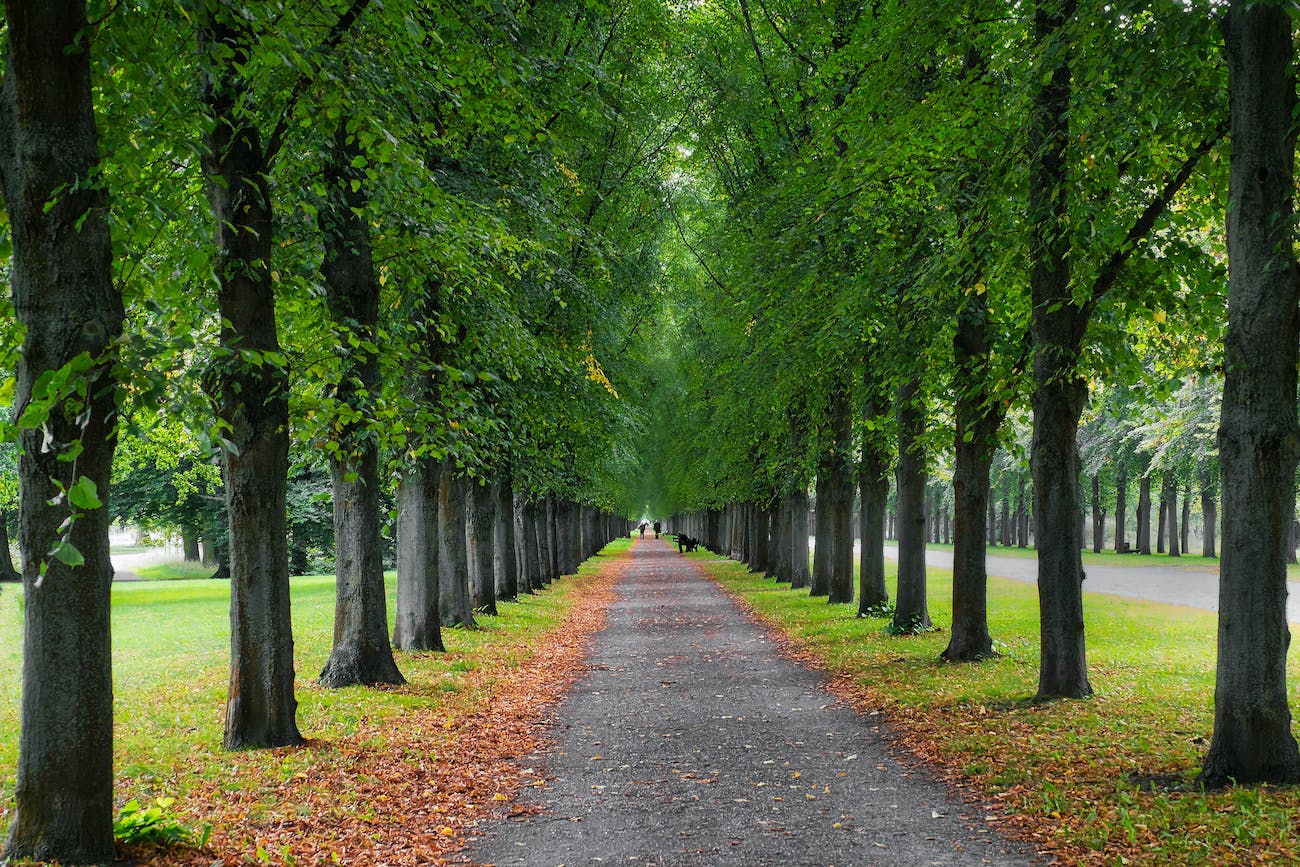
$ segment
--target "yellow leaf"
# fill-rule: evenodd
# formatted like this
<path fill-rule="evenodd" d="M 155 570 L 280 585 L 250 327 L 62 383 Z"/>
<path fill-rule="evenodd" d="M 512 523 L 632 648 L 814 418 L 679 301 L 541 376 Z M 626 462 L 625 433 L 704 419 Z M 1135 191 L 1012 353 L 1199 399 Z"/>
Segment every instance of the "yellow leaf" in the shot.
<path fill-rule="evenodd" d="M 1155 321 L 1162 324 L 1166 322 L 1167 316 L 1167 312 L 1163 310 L 1159 310 L 1155 312 Z"/>
<path fill-rule="evenodd" d="M 508 801 L 511 799 L 509 797 L 499 792 L 494 794 L 493 799 L 495 801 Z"/>

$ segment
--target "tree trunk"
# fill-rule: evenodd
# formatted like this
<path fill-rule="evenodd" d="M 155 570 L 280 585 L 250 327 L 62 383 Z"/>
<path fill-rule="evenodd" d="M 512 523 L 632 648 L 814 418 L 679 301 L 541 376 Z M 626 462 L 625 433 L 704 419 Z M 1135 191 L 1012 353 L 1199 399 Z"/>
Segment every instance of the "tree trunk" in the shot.
<path fill-rule="evenodd" d="M 1029 544 L 1029 511 L 1026 501 L 1026 486 L 1024 472 L 1017 470 L 1017 503 L 1016 508 L 1018 516 L 1017 522 L 1018 526 L 1017 532 L 1018 538 L 1017 544 L 1019 548 L 1027 548 Z"/>
<path fill-rule="evenodd" d="M 1168 495 L 1168 479 L 1162 479 L 1158 507 L 1157 536 L 1157 553 L 1165 553 L 1168 528 L 1169 502 Z"/>
<path fill-rule="evenodd" d="M 828 603 L 852 603 L 854 590 L 853 545 L 853 512 L 854 490 L 852 475 L 853 444 L 852 439 L 851 381 L 842 375 L 833 382 L 830 398 L 830 434 L 832 439 L 828 467 L 828 496 L 831 552 L 828 591 Z"/>
<path fill-rule="evenodd" d="M 1291 17 L 1286 7 L 1233 0 L 1222 23 L 1228 61 L 1231 113 L 1230 201 L 1228 209 L 1229 301 L 1224 393 L 1218 441 L 1222 476 L 1223 524 L 1214 733 L 1201 775 L 1206 784 L 1272 782 L 1286 785 L 1300 781 L 1300 755 L 1292 730 L 1286 683 L 1286 658 L 1290 637 L 1286 617 L 1287 580 L 1285 558 L 1295 506 L 1295 476 L 1299 435 L 1296 404 L 1300 292 L 1295 256 L 1292 210 L 1296 140 Z"/>
<path fill-rule="evenodd" d="M 925 417 L 919 378 L 912 378 L 898 388 L 897 404 L 899 456 L 897 474 L 898 518 L 898 559 L 896 608 L 893 622 L 896 629 L 904 631 L 927 629 L 931 626 L 926 588 L 925 538 L 924 534 L 926 473 L 925 456 L 921 439 L 925 431 Z"/>
<path fill-rule="evenodd" d="M 996 533 L 996 513 L 995 498 L 991 489 L 987 496 L 987 523 L 984 529 L 986 534 L 987 544 L 990 547 L 996 546 L 997 542 Z"/>
<path fill-rule="evenodd" d="M 1180 550 L 1184 553 L 1189 553 L 1190 509 L 1192 491 L 1189 483 L 1185 491 L 1182 506 L 1182 510 L 1180 530 L 1181 546 Z"/>
<path fill-rule="evenodd" d="M 816 508 L 815 512 L 813 557 L 810 592 L 810 596 L 824 596 L 829 594 L 833 554 L 832 540 L 833 536 L 829 489 L 828 467 L 822 465 L 819 469 L 815 485 Z"/>
<path fill-rule="evenodd" d="M 1100 553 L 1104 545 L 1104 529 L 1105 513 L 1102 507 L 1099 473 L 1092 476 L 1092 494 L 1091 499 L 1092 521 L 1092 532 L 1093 538 L 1092 549 L 1094 553 Z"/>
<path fill-rule="evenodd" d="M 963 297 L 954 338 L 954 362 L 957 391 L 955 406 L 956 425 L 953 485 L 955 532 L 953 558 L 953 614 L 951 638 L 940 658 L 950 661 L 973 661 L 994 655 L 987 620 L 986 538 L 983 523 L 991 492 L 991 467 L 997 444 L 995 436 L 1003 418 L 990 394 L 989 369 L 991 355 L 987 299 L 984 293 L 968 293 Z"/>
<path fill-rule="evenodd" d="M 204 138 L 203 168 L 217 235 L 216 272 L 221 323 L 220 344 L 228 350 L 216 374 L 220 418 L 229 426 L 226 434 L 233 447 L 222 452 L 229 516 L 232 662 L 224 743 L 228 749 L 276 747 L 303 742 L 297 727 L 287 550 L 286 489 L 289 444 L 288 381 L 276 330 L 275 299 L 271 280 L 272 222 L 269 166 L 258 131 L 248 115 L 249 83 L 242 77 L 251 60 L 251 39 L 244 22 L 224 6 L 211 6 L 200 19 L 197 38 L 208 69 L 204 76 L 204 104 L 212 122 Z"/>
<path fill-rule="evenodd" d="M 438 531 L 439 467 L 428 458 L 421 458 L 415 470 L 401 480 L 398 485 L 397 608 L 393 642 L 399 649 L 409 651 L 444 651 L 439 612 L 439 540 Z"/>
<path fill-rule="evenodd" d="M 1180 557 L 1180 535 L 1178 523 L 1178 483 L 1171 473 L 1165 476 L 1166 495 L 1161 498 L 1167 501 L 1168 552 L 1171 557 Z"/>
<path fill-rule="evenodd" d="M 123 328 L 123 304 L 113 282 L 107 196 L 98 175 L 99 151 L 94 117 L 88 44 L 94 41 L 83 3 L 71 0 L 8 1 L 6 60 L 0 104 L 0 181 L 13 248 L 9 277 L 16 315 L 25 330 L 14 398 L 18 418 L 30 405 L 36 380 L 88 353 L 73 379 L 88 395 L 81 407 L 66 406 L 61 393 L 49 410 L 44 430 L 27 426 L 19 432 L 19 536 L 24 586 L 21 716 L 13 812 L 4 857 L 84 864 L 113 861 L 113 719 L 110 632 L 109 487 L 115 445 L 116 345 Z M 79 493 L 73 500 L 80 515 L 63 531 L 72 510 L 54 481 Z M 82 449 L 75 461 L 61 460 L 78 441 Z M 73 548 L 85 559 L 81 565 L 71 566 Z M 67 558 L 49 557 L 61 549 Z M 83 475 L 94 488 L 78 483 Z"/>
<path fill-rule="evenodd" d="M 1212 480 L 1208 469 L 1202 476 L 1201 502 L 1203 517 L 1203 545 L 1202 556 L 1209 558 L 1215 558 L 1217 541 L 1216 536 L 1216 529 L 1217 519 L 1215 495 L 1212 486 Z"/>
<path fill-rule="evenodd" d="M 535 529 L 530 529 L 531 518 L 529 514 L 530 503 L 520 491 L 515 490 L 513 508 L 513 530 L 515 537 L 515 557 L 518 592 L 522 594 L 531 594 L 536 589 L 532 578 L 535 573 L 536 547 Z M 528 534 L 534 532 L 531 549 L 529 546 Z"/>
<path fill-rule="evenodd" d="M 1144 474 L 1139 480 L 1139 496 L 1136 517 L 1136 541 L 1138 554 L 1148 555 L 1151 553 L 1150 544 L 1151 481 L 1149 474 Z"/>
<path fill-rule="evenodd" d="M 1123 551 L 1127 542 L 1126 529 L 1127 489 L 1128 482 L 1127 469 L 1127 462 L 1121 458 L 1118 463 L 1116 485 L 1115 540 L 1114 549 L 1117 553 Z"/>
<path fill-rule="evenodd" d="M 1069 271 L 1068 184 L 1066 153 L 1070 139 L 1069 114 L 1071 99 L 1070 49 L 1064 31 L 1075 10 L 1075 0 L 1040 0 L 1034 13 L 1034 42 L 1044 57 L 1032 106 L 1029 149 L 1031 155 L 1029 205 L 1030 241 L 1031 330 L 1034 349 L 1033 371 L 1031 468 L 1034 485 L 1034 518 L 1038 548 L 1041 652 L 1038 699 L 1091 695 L 1087 674 L 1082 603 L 1082 567 L 1079 528 L 1079 460 L 1077 448 L 1077 425 L 1087 397 L 1087 387 L 1079 373 L 1079 358 L 1088 316 L 1074 299 Z"/>
<path fill-rule="evenodd" d="M 547 583 L 559 580 L 562 574 L 560 565 L 562 556 L 560 550 L 561 537 L 560 524 L 560 504 L 555 495 L 549 495 L 546 499 L 546 511 L 545 515 L 546 539 L 549 556 L 549 560 L 543 562 L 549 564 L 547 575 Z"/>
<path fill-rule="evenodd" d="M 457 476 L 454 465 L 450 460 L 444 460 L 440 466 L 437 512 L 440 586 L 439 591 L 440 618 L 443 627 L 476 627 L 470 593 L 470 579 L 466 525 L 470 482 L 465 476 Z"/>
<path fill-rule="evenodd" d="M 497 616 L 495 586 L 495 577 L 493 569 L 493 534 L 495 522 L 494 496 L 490 485 L 478 480 L 468 480 L 469 494 L 467 518 L 467 528 L 474 610 L 492 616 Z"/>
<path fill-rule="evenodd" d="M 181 528 L 182 550 L 183 562 L 198 562 L 200 558 L 198 532 L 196 528 L 185 526 Z M 7 530 L 2 541 L 6 544 L 4 551 L 7 551 Z M 0 570 L 3 570 L 4 562 L 0 560 Z"/>
<path fill-rule="evenodd" d="M 885 580 L 884 537 L 888 495 L 888 472 L 890 457 L 881 432 L 869 427 L 864 440 L 860 466 L 861 538 L 859 576 L 859 615 L 887 604 L 889 598 Z M 864 416 L 869 422 L 879 420 L 888 412 L 887 401 L 880 397 L 880 386 L 875 381 L 869 365 L 865 365 L 864 384 L 868 396 Z"/>
<path fill-rule="evenodd" d="M 389 637 L 384 583 L 377 442 L 367 429 L 373 399 L 382 389 L 377 352 L 369 350 L 377 338 L 380 287 L 374 272 L 369 231 L 365 216 L 369 208 L 364 171 L 353 167 L 363 155 L 344 118 L 338 121 L 325 173 L 327 201 L 317 214 L 324 245 L 321 273 L 331 317 L 340 334 L 341 370 L 334 397 L 356 419 L 335 427 L 336 449 L 330 456 L 335 534 L 336 600 L 333 647 L 318 682 L 324 687 L 405 683 L 394 661 Z"/>
<path fill-rule="evenodd" d="M 809 587 L 811 584 L 808 519 L 809 511 L 808 494 L 801 483 L 791 496 L 790 530 L 791 538 L 790 554 L 791 560 L 790 579 L 792 589 Z"/>
<path fill-rule="evenodd" d="M 495 523 L 493 536 L 494 546 L 497 552 L 494 558 L 494 569 L 497 579 L 496 593 L 498 598 L 504 601 L 516 601 L 520 590 L 520 582 L 516 552 L 513 481 L 510 472 L 506 470 L 493 488 L 495 511 Z"/>

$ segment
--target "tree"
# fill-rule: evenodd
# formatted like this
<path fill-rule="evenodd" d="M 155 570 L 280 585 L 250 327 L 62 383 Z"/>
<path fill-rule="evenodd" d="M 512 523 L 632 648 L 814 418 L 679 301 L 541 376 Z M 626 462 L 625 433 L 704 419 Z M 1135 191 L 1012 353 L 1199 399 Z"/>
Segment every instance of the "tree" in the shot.
<path fill-rule="evenodd" d="M 1296 90 L 1292 70 L 1294 50 L 1290 10 L 1282 5 L 1233 1 L 1221 23 L 1229 68 L 1232 148 L 1227 233 L 1229 260 L 1229 301 L 1222 416 L 1218 438 L 1222 471 L 1223 541 L 1220 586 L 1214 734 L 1200 777 L 1207 784 L 1300 781 L 1300 751 L 1292 732 L 1286 684 L 1286 657 L 1290 636 L 1286 620 L 1286 554 L 1295 507 L 1294 483 L 1300 439 L 1297 418 L 1297 347 L 1300 343 L 1300 282 L 1294 251 L 1293 216 Z"/>
<path fill-rule="evenodd" d="M 3 854 L 5 858 L 102 864 L 113 859 L 112 692 L 109 595 L 112 570 L 108 555 L 109 487 L 116 440 L 117 348 L 123 325 L 123 303 L 113 281 L 111 243 L 92 93 L 89 24 L 81 0 L 6 0 L 7 44 L 0 96 L 0 186 L 13 238 L 11 277 L 15 313 L 25 330 L 14 398 L 21 447 L 19 540 L 23 553 L 24 613 L 21 727 L 15 785 L 15 809 Z"/>

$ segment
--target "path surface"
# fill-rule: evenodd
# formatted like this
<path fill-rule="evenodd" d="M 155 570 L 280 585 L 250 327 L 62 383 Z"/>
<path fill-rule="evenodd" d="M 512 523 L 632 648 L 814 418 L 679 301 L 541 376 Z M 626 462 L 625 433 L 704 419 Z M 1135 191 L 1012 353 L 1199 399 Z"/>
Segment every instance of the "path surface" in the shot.
<path fill-rule="evenodd" d="M 1190 606 L 1217 612 L 1219 577 L 1217 569 L 1210 566 L 1107 566 L 1084 563 L 1084 591 Z M 986 559 L 988 575 L 1032 583 L 1037 581 L 1037 558 L 989 555 Z M 1287 605 L 1287 618 L 1290 623 L 1300 623 L 1300 582 L 1290 581 Z M 926 561 L 928 566 L 952 569 L 952 550 L 927 548 Z M 886 544 L 885 555 L 897 559 L 897 546 Z"/>
<path fill-rule="evenodd" d="M 607 628 L 596 637 L 588 659 L 590 669 L 557 709 L 555 750 L 539 758 L 549 784 L 520 797 L 543 807 L 541 814 L 496 822 L 466 854 L 478 864 L 580 865 L 600 863 L 710 865 L 1020 865 L 1032 862 L 979 820 L 980 811 L 953 799 L 924 771 L 910 768 L 892 757 L 872 719 L 854 713 L 821 687 L 820 676 L 782 657 L 773 641 L 691 562 L 666 543 L 648 539 L 634 545 L 632 562 L 617 589 Z"/>

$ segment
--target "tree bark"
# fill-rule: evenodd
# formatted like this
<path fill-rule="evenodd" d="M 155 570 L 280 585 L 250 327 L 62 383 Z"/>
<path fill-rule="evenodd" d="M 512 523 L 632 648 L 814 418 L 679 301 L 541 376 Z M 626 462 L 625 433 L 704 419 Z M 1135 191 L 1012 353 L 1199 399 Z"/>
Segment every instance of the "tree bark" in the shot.
<path fill-rule="evenodd" d="M 1091 505 L 1093 526 L 1092 531 L 1093 538 L 1092 549 L 1094 553 L 1100 553 L 1104 546 L 1105 522 L 1105 512 L 1102 507 L 1099 474 L 1094 474 L 1092 480 L 1092 488 Z"/>
<path fill-rule="evenodd" d="M 14 567 L 10 548 L 10 537 L 8 527 L 8 512 L 0 509 L 0 582 L 18 582 L 22 580 L 22 574 Z"/>
<path fill-rule="evenodd" d="M 884 539 L 888 492 L 889 452 L 881 445 L 882 435 L 877 431 L 869 429 L 864 440 L 860 470 L 861 522 L 861 538 L 859 576 L 859 615 L 886 604 L 889 598 L 885 577 Z M 868 382 L 868 402 L 864 414 L 869 421 L 879 419 L 887 410 L 887 405 L 878 397 L 878 388 L 873 389 L 874 382 Z"/>
<path fill-rule="evenodd" d="M 504 601 L 516 601 L 520 590 L 519 564 L 516 555 L 515 520 L 513 482 L 510 474 L 507 470 L 493 487 L 495 511 L 495 522 L 493 540 L 497 554 L 494 558 L 494 568 L 497 579 L 496 593 L 498 598 Z"/>
<path fill-rule="evenodd" d="M 1215 493 L 1212 486 L 1212 477 L 1207 469 L 1202 476 L 1201 500 L 1203 519 L 1203 541 L 1202 556 L 1209 558 L 1215 558 L 1217 545 L 1216 532 L 1217 518 Z"/>
<path fill-rule="evenodd" d="M 1075 9 L 1075 0 L 1039 0 L 1034 14 L 1034 42 L 1044 56 L 1031 111 L 1029 152 L 1031 156 L 1029 204 L 1030 241 L 1031 331 L 1034 349 L 1033 369 L 1031 469 L 1034 483 L 1034 516 L 1039 563 L 1040 649 L 1039 699 L 1088 696 L 1092 692 L 1087 675 L 1082 598 L 1083 573 L 1080 550 L 1078 424 L 1088 390 L 1079 373 L 1079 359 L 1088 313 L 1073 298 L 1069 269 L 1068 186 L 1066 156 L 1070 135 L 1071 74 L 1065 28 Z"/>
<path fill-rule="evenodd" d="M 1167 473 L 1165 480 L 1166 494 L 1161 498 L 1166 501 L 1168 513 L 1166 523 L 1168 530 L 1168 552 L 1170 557 L 1177 557 L 1181 554 L 1178 509 L 1178 485 L 1177 480 L 1172 473 Z"/>
<path fill-rule="evenodd" d="M 399 649 L 407 651 L 444 651 L 439 610 L 439 584 L 438 505 L 439 467 L 430 458 L 422 458 L 415 469 L 398 483 L 397 609 L 393 642 Z"/>
<path fill-rule="evenodd" d="M 854 590 L 853 546 L 853 511 L 854 489 L 852 474 L 852 451 L 851 382 L 843 375 L 833 382 L 830 398 L 830 420 L 831 450 L 829 455 L 828 494 L 831 552 L 828 591 L 828 603 L 852 603 Z"/>
<path fill-rule="evenodd" d="M 244 22 L 224 6 L 207 7 L 197 29 L 200 52 L 207 58 L 203 96 L 212 123 L 204 138 L 203 164 L 208 198 L 217 228 L 216 271 L 221 322 L 220 343 L 227 354 L 219 360 L 215 377 L 219 411 L 232 447 L 222 451 L 229 516 L 232 662 L 224 743 L 228 749 L 272 747 L 303 743 L 297 727 L 288 573 L 286 499 L 289 439 L 288 378 L 278 341 L 270 266 L 272 254 L 272 205 L 269 186 L 270 168 L 258 131 L 245 110 L 250 84 L 242 77 L 251 62 L 251 38 Z"/>
<path fill-rule="evenodd" d="M 1121 457 L 1118 463 L 1116 486 L 1115 539 L 1114 550 L 1118 553 L 1124 549 L 1127 542 L 1126 529 L 1127 489 L 1128 483 L 1127 462 Z"/>
<path fill-rule="evenodd" d="M 1157 553 L 1165 553 L 1168 528 L 1169 502 L 1168 493 L 1168 479 L 1164 478 L 1161 483 L 1160 496 L 1157 509 L 1158 516 L 1157 527 Z"/>
<path fill-rule="evenodd" d="M 87 25 L 85 3 L 72 0 L 6 1 L 7 46 L 0 104 L 0 183 L 13 244 L 9 275 L 16 315 L 25 330 L 13 402 L 18 416 L 42 395 L 32 393 L 40 375 L 70 366 L 81 355 L 73 408 L 64 394 L 56 395 L 43 430 L 26 427 L 19 433 L 19 539 L 24 587 L 21 716 L 13 811 L 4 857 L 75 863 L 103 863 L 113 861 L 113 723 L 110 629 L 109 486 L 116 441 L 116 348 L 123 328 L 123 304 L 113 282 L 107 194 L 95 174 L 99 161 L 88 47 L 94 35 Z M 76 567 L 49 555 L 59 544 L 72 509 L 55 484 L 71 490 L 83 476 L 92 482 L 103 505 L 84 509 L 67 530 L 67 540 L 85 559 Z M 59 460 L 79 441 L 82 452 L 72 460 Z"/>
<path fill-rule="evenodd" d="M 476 627 L 470 595 L 470 581 L 466 524 L 470 481 L 463 476 L 458 476 L 451 460 L 444 460 L 440 465 L 437 512 L 440 586 L 439 591 L 440 619 L 443 627 Z"/>
<path fill-rule="evenodd" d="M 1182 511 L 1180 528 L 1181 552 L 1185 553 L 1189 552 L 1190 513 L 1191 495 L 1192 494 L 1190 483 L 1185 490 L 1181 509 Z"/>
<path fill-rule="evenodd" d="M 1295 476 L 1300 427 L 1297 422 L 1297 347 L 1300 341 L 1300 282 L 1294 252 L 1293 213 L 1296 91 L 1293 72 L 1292 22 L 1286 7 L 1233 0 L 1222 23 L 1229 73 L 1232 144 L 1228 216 L 1229 296 L 1223 404 L 1218 440 L 1222 479 L 1223 520 L 1214 734 L 1201 776 L 1206 784 L 1267 782 L 1285 784 L 1300 782 L 1300 752 L 1292 732 L 1286 682 L 1286 659 L 1290 636 L 1286 618 L 1287 580 L 1285 558 L 1295 506 Z"/>
<path fill-rule="evenodd" d="M 318 682 L 325 687 L 406 683 L 396 665 L 389 640 L 384 580 L 377 443 L 366 429 L 372 401 L 382 388 L 377 350 L 371 350 L 377 339 L 380 287 L 374 271 L 370 237 L 365 215 L 369 208 L 364 172 L 353 165 L 363 155 L 355 138 L 349 134 L 346 118 L 338 121 L 325 172 L 327 199 L 317 218 L 325 247 L 321 270 L 329 313 L 340 333 L 341 373 L 334 395 L 339 404 L 349 408 L 351 420 L 337 427 L 330 460 L 335 534 L 336 600 L 333 647 Z"/>
<path fill-rule="evenodd" d="M 1136 517 L 1136 541 L 1138 554 L 1148 555 L 1151 553 L 1150 546 L 1150 538 L 1151 482 L 1149 474 L 1144 474 L 1139 480 L 1139 496 Z"/>
<path fill-rule="evenodd" d="M 811 583 L 808 523 L 809 505 L 807 491 L 801 483 L 792 494 L 790 504 L 790 533 L 791 537 L 790 554 L 791 561 L 790 578 L 792 589 L 810 587 Z"/>
<path fill-rule="evenodd" d="M 472 479 L 468 481 L 469 492 L 467 518 L 467 527 L 474 611 L 492 616 L 497 616 L 495 585 L 495 575 L 493 569 L 493 534 L 495 522 L 495 500 L 491 485 Z"/>
<path fill-rule="evenodd" d="M 919 378 L 912 378 L 898 388 L 897 400 L 899 456 L 897 474 L 898 518 L 898 561 L 896 606 L 893 623 L 896 629 L 906 631 L 931 628 L 926 587 L 927 576 L 925 558 L 926 543 L 924 534 L 926 473 L 925 456 L 921 441 L 925 428 L 925 417 Z"/>
<path fill-rule="evenodd" d="M 200 558 L 198 532 L 196 528 L 186 526 L 181 528 L 182 551 L 183 561 L 188 562 L 198 562 Z M 6 546 L 3 550 L 7 552 L 7 529 L 2 540 Z M 0 561 L 0 570 L 4 568 L 4 563 Z"/>

